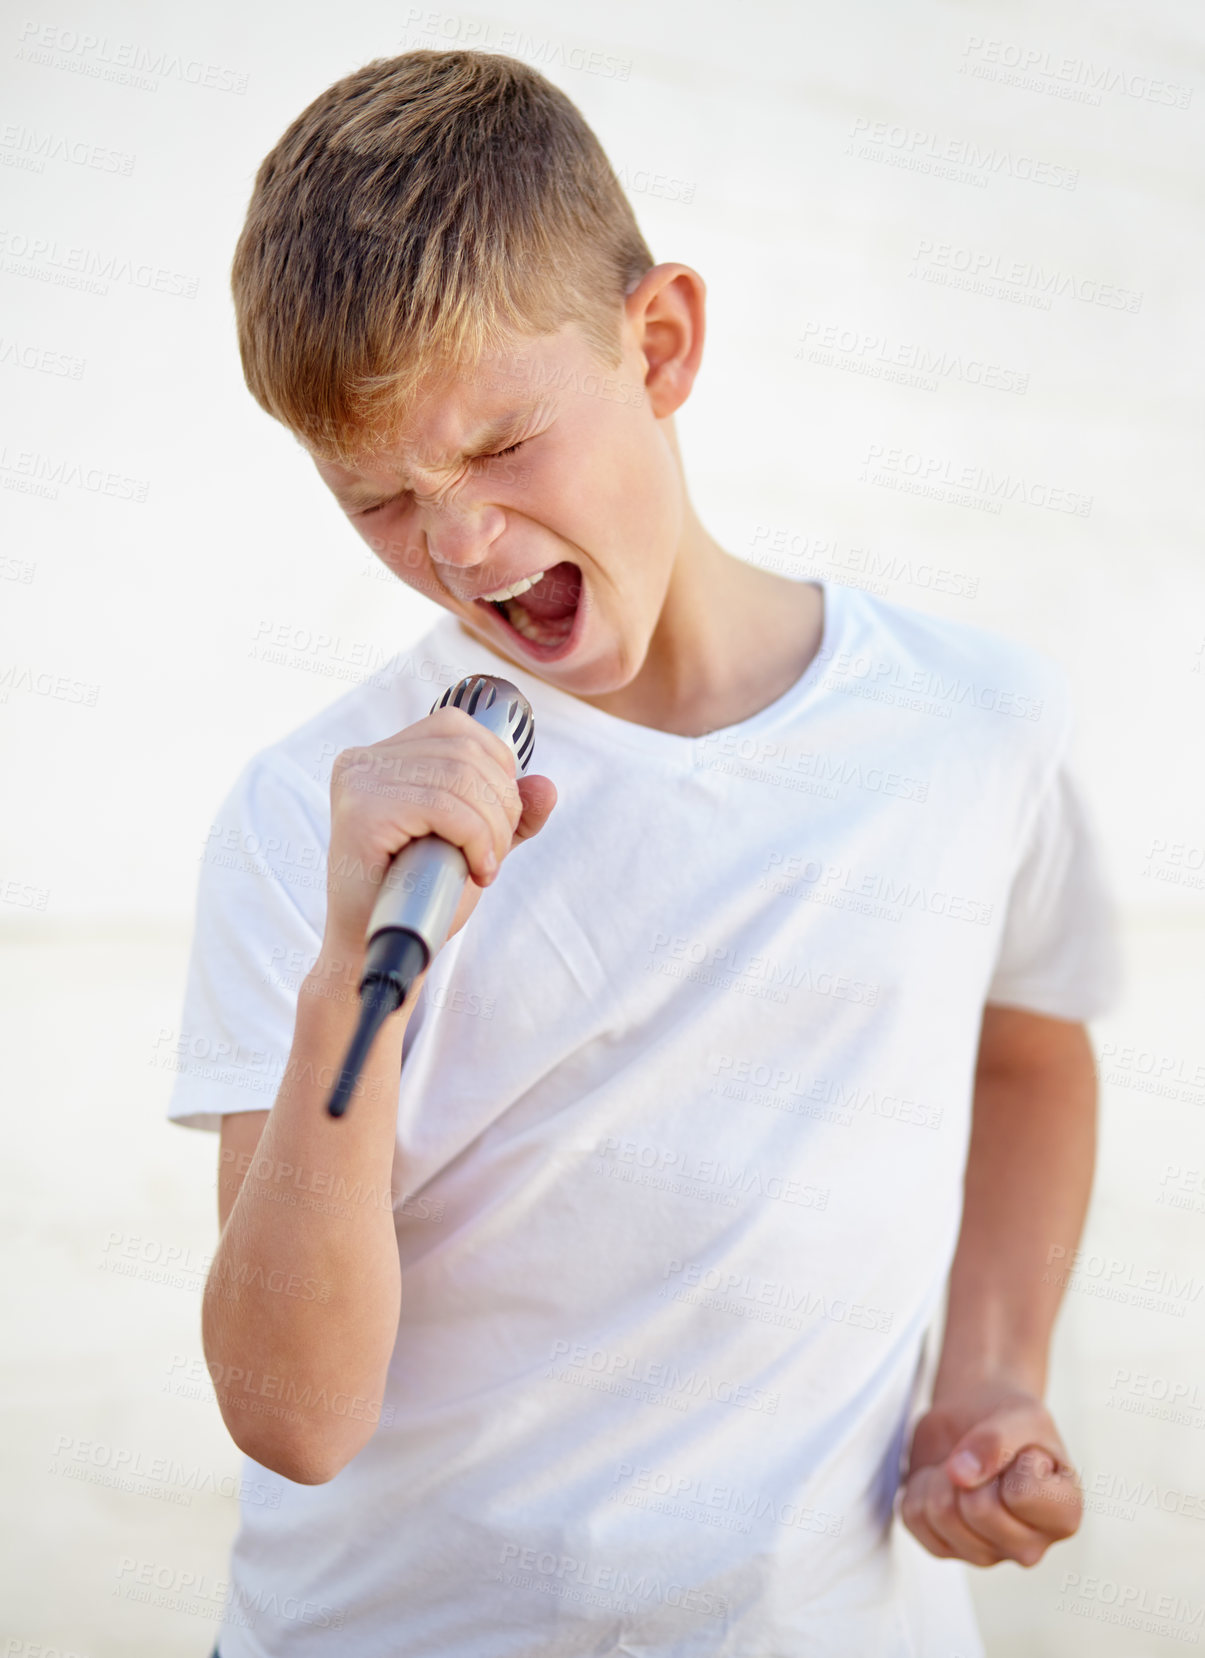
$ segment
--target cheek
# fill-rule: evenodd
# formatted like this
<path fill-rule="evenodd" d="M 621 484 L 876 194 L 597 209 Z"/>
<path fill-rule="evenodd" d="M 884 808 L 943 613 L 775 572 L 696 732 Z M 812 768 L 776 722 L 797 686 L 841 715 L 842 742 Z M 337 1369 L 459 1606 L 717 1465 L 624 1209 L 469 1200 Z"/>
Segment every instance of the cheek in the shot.
<path fill-rule="evenodd" d="M 392 568 L 400 571 L 417 567 L 418 551 L 412 544 L 415 539 L 406 533 L 405 527 L 387 510 L 356 525 L 357 532 L 373 554 Z"/>
<path fill-rule="evenodd" d="M 634 535 L 643 544 L 651 531 L 656 538 L 663 511 L 661 499 L 667 485 L 655 436 L 638 430 L 632 413 L 618 409 L 610 420 L 593 424 L 557 462 L 561 510 L 582 529 L 586 547 L 597 545 L 600 555 L 604 550 L 631 547 Z"/>
<path fill-rule="evenodd" d="M 659 603 L 667 586 L 682 530 L 683 515 L 680 480 L 673 459 L 659 433 L 630 433 L 626 453 L 608 468 L 600 509 L 609 543 L 617 555 L 622 585 L 630 592 L 639 591 Z"/>
<path fill-rule="evenodd" d="M 357 532 L 373 554 L 398 577 L 408 585 L 425 593 L 435 586 L 426 549 L 421 540 L 405 522 L 405 514 L 391 508 L 356 526 Z"/>

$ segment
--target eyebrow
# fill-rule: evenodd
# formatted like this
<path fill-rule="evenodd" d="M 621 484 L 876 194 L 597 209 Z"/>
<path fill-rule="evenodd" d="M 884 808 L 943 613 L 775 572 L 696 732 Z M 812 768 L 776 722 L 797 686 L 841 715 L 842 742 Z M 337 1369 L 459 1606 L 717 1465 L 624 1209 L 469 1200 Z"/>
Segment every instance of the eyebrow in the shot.
<path fill-rule="evenodd" d="M 509 437 L 541 406 L 539 402 L 530 402 L 507 411 L 479 429 L 475 437 L 460 453 L 459 459 L 469 458 L 491 451 Z M 345 490 L 335 490 L 336 498 L 346 510 L 361 510 L 383 504 L 395 498 L 403 490 L 384 494 L 366 485 L 351 485 Z"/>

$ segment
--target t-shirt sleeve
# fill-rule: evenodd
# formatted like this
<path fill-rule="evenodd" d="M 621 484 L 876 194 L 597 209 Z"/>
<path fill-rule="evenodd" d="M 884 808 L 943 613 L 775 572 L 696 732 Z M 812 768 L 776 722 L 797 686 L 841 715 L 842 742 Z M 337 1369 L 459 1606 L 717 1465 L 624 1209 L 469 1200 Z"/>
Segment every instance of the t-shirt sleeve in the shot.
<path fill-rule="evenodd" d="M 318 952 L 325 920 L 329 803 L 322 788 L 285 759 L 257 756 L 247 764 L 222 804 L 205 840 L 197 890 L 195 923 L 179 1030 L 159 1032 L 157 1063 L 176 1072 L 167 1112 L 170 1121 L 216 1132 L 224 1114 L 271 1109 L 291 1050 L 299 986 Z"/>
<path fill-rule="evenodd" d="M 1026 848 L 1010 888 L 1001 944 L 986 997 L 988 1003 L 1013 1006 L 1069 1020 L 1086 1021 L 1113 1009 L 1120 995 L 1122 979 L 1117 911 L 1103 871 L 1098 843 L 1080 787 L 1064 757 L 1056 767 L 1034 817 Z"/>

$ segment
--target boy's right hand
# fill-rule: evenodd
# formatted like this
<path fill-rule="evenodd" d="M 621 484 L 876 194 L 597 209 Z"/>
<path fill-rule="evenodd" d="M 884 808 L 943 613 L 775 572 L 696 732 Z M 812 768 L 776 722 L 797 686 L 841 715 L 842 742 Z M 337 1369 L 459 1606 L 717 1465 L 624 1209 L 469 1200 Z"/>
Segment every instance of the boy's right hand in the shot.
<path fill-rule="evenodd" d="M 542 774 L 516 777 L 517 763 L 512 746 L 460 708 L 444 707 L 376 745 L 345 750 L 336 756 L 331 776 L 331 836 L 328 860 L 327 914 L 322 954 L 353 964 L 362 960 L 368 923 L 390 860 L 411 840 L 432 833 L 461 848 L 470 869 L 448 936 L 458 932 L 511 848 L 539 832 L 557 801 L 553 782 Z"/>

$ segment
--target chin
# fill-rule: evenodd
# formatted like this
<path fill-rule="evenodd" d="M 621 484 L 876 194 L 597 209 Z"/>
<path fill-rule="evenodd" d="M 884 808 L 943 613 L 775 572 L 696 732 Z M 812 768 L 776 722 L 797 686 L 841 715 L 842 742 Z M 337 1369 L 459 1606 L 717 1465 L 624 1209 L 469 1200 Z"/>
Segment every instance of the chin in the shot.
<path fill-rule="evenodd" d="M 570 657 L 550 667 L 543 676 L 572 694 L 584 697 L 601 697 L 622 690 L 638 676 L 647 654 L 647 641 L 642 649 L 634 641 L 613 641 L 610 648 L 587 656 L 579 650 Z"/>

